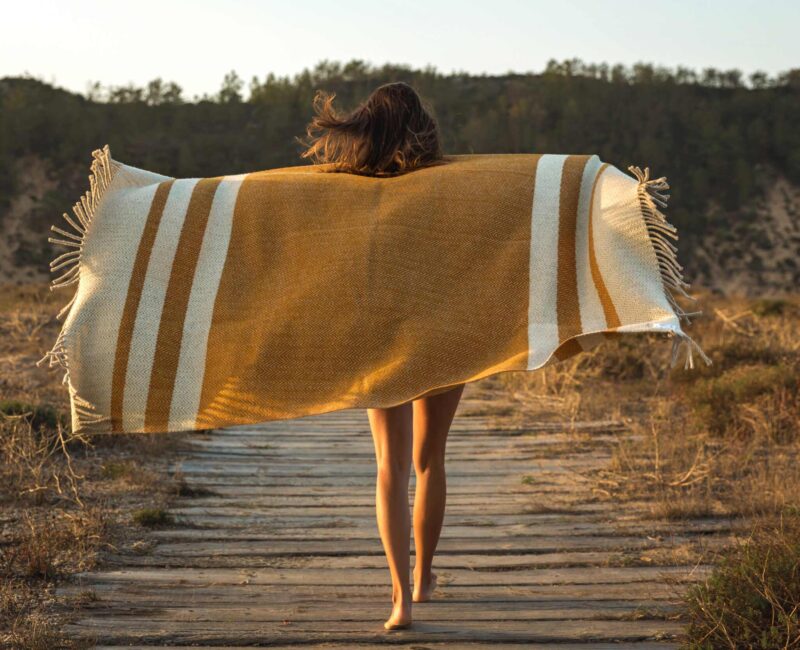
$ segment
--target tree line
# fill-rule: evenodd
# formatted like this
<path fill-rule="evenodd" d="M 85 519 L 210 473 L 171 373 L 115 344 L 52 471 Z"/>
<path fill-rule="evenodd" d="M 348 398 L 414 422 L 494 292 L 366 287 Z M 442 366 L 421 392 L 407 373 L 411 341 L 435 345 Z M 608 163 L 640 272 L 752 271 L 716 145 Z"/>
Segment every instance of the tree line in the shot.
<path fill-rule="evenodd" d="M 19 187 L 19 159 L 31 153 L 46 159 L 59 179 L 59 189 L 48 197 L 46 207 L 65 211 L 83 190 L 90 151 L 109 142 L 114 157 L 126 163 L 178 177 L 212 176 L 306 163 L 299 158 L 299 141 L 311 116 L 311 101 L 318 88 L 335 92 L 341 109 L 352 108 L 380 83 L 402 80 L 414 86 L 430 104 L 440 124 L 446 153 L 530 152 L 595 154 L 624 169 L 630 164 L 650 167 L 655 176 L 667 175 L 673 188 L 669 217 L 690 237 L 703 234 L 710 227 L 730 228 L 730 220 L 747 221 L 770 179 L 779 174 L 800 185 L 800 68 L 773 76 L 758 71 L 746 77 L 739 71 L 672 69 L 642 63 L 632 66 L 589 64 L 574 59 L 550 62 L 542 72 L 478 75 L 396 65 L 373 66 L 362 61 L 338 62 L 324 61 L 293 76 L 266 75 L 247 84 L 233 70 L 226 75 L 218 92 L 187 100 L 177 82 L 156 79 L 141 87 L 90 84 L 85 94 L 69 92 L 32 77 L 0 78 L 0 210 L 4 210 Z"/>
<path fill-rule="evenodd" d="M 800 69 L 794 69 L 772 76 L 763 71 L 756 71 L 746 76 L 738 69 L 721 70 L 711 67 L 698 71 L 682 66 L 672 68 L 645 63 L 637 63 L 631 66 L 586 63 L 578 59 L 559 61 L 553 59 L 548 62 L 542 74 L 597 79 L 608 82 L 627 84 L 660 83 L 697 85 L 713 88 L 745 88 L 760 89 L 792 86 L 800 87 Z M 354 60 L 347 63 L 322 61 L 312 70 L 307 69 L 293 77 L 279 77 L 269 72 L 262 81 L 255 75 L 248 84 L 249 96 L 244 97 L 245 82 L 234 69 L 225 74 L 218 93 L 195 95 L 191 101 L 208 101 L 221 103 L 257 101 L 274 86 L 299 85 L 309 82 L 313 85 L 333 82 L 354 81 L 364 77 L 389 78 L 401 71 L 408 73 L 414 72 L 409 67 L 388 65 L 377 68 L 361 60 Z M 86 98 L 96 102 L 119 103 L 141 102 L 151 105 L 186 103 L 182 87 L 176 82 L 156 78 L 144 86 L 128 85 L 103 85 L 98 80 L 87 84 Z M 425 71 L 436 74 L 435 69 L 430 68 Z"/>

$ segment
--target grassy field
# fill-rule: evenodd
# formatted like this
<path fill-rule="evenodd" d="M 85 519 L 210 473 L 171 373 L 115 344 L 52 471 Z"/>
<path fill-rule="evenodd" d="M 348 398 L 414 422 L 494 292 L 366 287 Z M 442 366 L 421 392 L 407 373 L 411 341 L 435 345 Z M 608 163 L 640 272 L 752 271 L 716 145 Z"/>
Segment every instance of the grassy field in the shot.
<path fill-rule="evenodd" d="M 636 434 L 616 442 L 611 463 L 592 477 L 597 497 L 620 504 L 646 503 L 653 520 L 725 516 L 736 518 L 748 532 L 737 544 L 710 557 L 718 569 L 687 595 L 683 615 L 689 648 L 800 648 L 800 395 L 800 304 L 796 298 L 752 301 L 704 297 L 698 306 L 705 313 L 689 330 L 715 363 L 692 371 L 669 368 L 669 344 L 658 336 L 628 336 L 609 341 L 592 351 L 537 373 L 509 373 L 494 377 L 517 397 L 513 416 L 567 422 L 595 419 L 624 421 Z M 165 505 L 181 488 L 180 478 L 169 475 L 166 464 L 180 446 L 180 435 L 77 438 L 69 432 L 67 396 L 59 373 L 33 366 L 55 338 L 59 325 L 53 318 L 63 300 L 36 286 L 0 289 L 0 572 L 0 646 L 18 648 L 76 647 L 60 636 L 59 629 L 75 609 L 93 598 L 90 592 L 68 600 L 54 596 L 55 584 L 102 561 L 104 553 L 118 549 L 148 552 L 148 529 L 166 523 Z"/>

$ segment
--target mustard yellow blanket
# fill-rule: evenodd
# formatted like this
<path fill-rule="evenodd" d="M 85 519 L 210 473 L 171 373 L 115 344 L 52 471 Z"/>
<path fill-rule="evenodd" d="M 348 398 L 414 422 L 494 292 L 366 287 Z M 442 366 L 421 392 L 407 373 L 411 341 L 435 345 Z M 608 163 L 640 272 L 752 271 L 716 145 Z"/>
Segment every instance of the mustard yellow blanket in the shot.
<path fill-rule="evenodd" d="M 322 165 L 285 168 L 212 178 L 175 179 L 112 160 L 108 145 L 94 152 L 89 189 L 52 241 L 69 249 L 52 263 L 55 287 L 78 284 L 58 340 L 44 360 L 66 367 L 74 431 L 137 432 L 202 429 L 301 416 L 349 407 L 374 407 L 398 404 L 440 388 L 511 370 L 532 370 L 590 348 L 607 336 L 625 332 L 664 332 L 674 337 L 673 360 L 685 346 L 688 366 L 697 347 L 681 329 L 682 312 L 672 296 L 685 290 L 671 239 L 677 236 L 657 207 L 665 205 L 667 182 L 632 167 L 633 177 L 593 156 L 524 154 L 447 156 L 442 164 L 387 179 L 327 172 Z"/>

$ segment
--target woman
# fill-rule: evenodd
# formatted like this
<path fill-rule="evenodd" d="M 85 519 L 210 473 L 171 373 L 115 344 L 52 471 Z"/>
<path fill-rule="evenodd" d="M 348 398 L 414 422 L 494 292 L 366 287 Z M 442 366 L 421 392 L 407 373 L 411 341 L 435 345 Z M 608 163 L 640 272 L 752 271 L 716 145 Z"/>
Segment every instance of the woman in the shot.
<path fill-rule="evenodd" d="M 378 527 L 391 574 L 393 607 L 391 615 L 384 625 L 386 629 L 404 628 L 411 624 L 412 602 L 424 602 L 430 599 L 436 584 L 436 577 L 431 568 L 444 517 L 446 492 L 444 455 L 447 435 L 463 390 L 463 384 L 441 391 L 435 391 L 412 401 L 394 407 L 368 409 L 377 462 L 376 509 Z M 309 140 L 302 156 L 320 163 L 331 163 L 330 171 L 376 176 L 390 176 L 441 163 L 442 153 L 437 124 L 412 87 L 400 82 L 380 86 L 359 106 L 349 114 L 339 115 L 332 106 L 334 96 L 319 91 L 314 100 L 315 115 L 307 130 Z M 410 527 L 408 489 L 412 460 L 416 476 L 413 522 L 416 558 L 413 579 L 413 594 L 409 582 Z"/>

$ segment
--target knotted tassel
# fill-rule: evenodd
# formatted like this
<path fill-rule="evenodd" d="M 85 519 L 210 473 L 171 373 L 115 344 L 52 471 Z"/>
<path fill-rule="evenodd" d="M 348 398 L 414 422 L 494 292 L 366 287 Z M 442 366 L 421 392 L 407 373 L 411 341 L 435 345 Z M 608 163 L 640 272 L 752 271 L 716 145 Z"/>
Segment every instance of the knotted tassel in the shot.
<path fill-rule="evenodd" d="M 686 311 L 677 303 L 676 296 L 680 295 L 692 301 L 697 301 L 685 291 L 691 286 L 684 279 L 682 274 L 683 268 L 677 260 L 677 247 L 670 241 L 679 239 L 675 228 L 658 208 L 666 208 L 670 195 L 665 192 L 670 189 L 666 177 L 651 179 L 649 168 L 642 169 L 637 166 L 631 166 L 627 168 L 638 180 L 638 194 L 642 216 L 644 220 L 658 266 L 666 299 L 680 320 L 690 323 L 690 317 L 700 315 L 700 311 Z M 676 366 L 682 347 L 686 350 L 684 364 L 685 370 L 694 368 L 694 351 L 710 366 L 711 361 L 696 342 L 683 332 L 675 332 L 674 336 L 671 359 L 671 368 Z"/>

